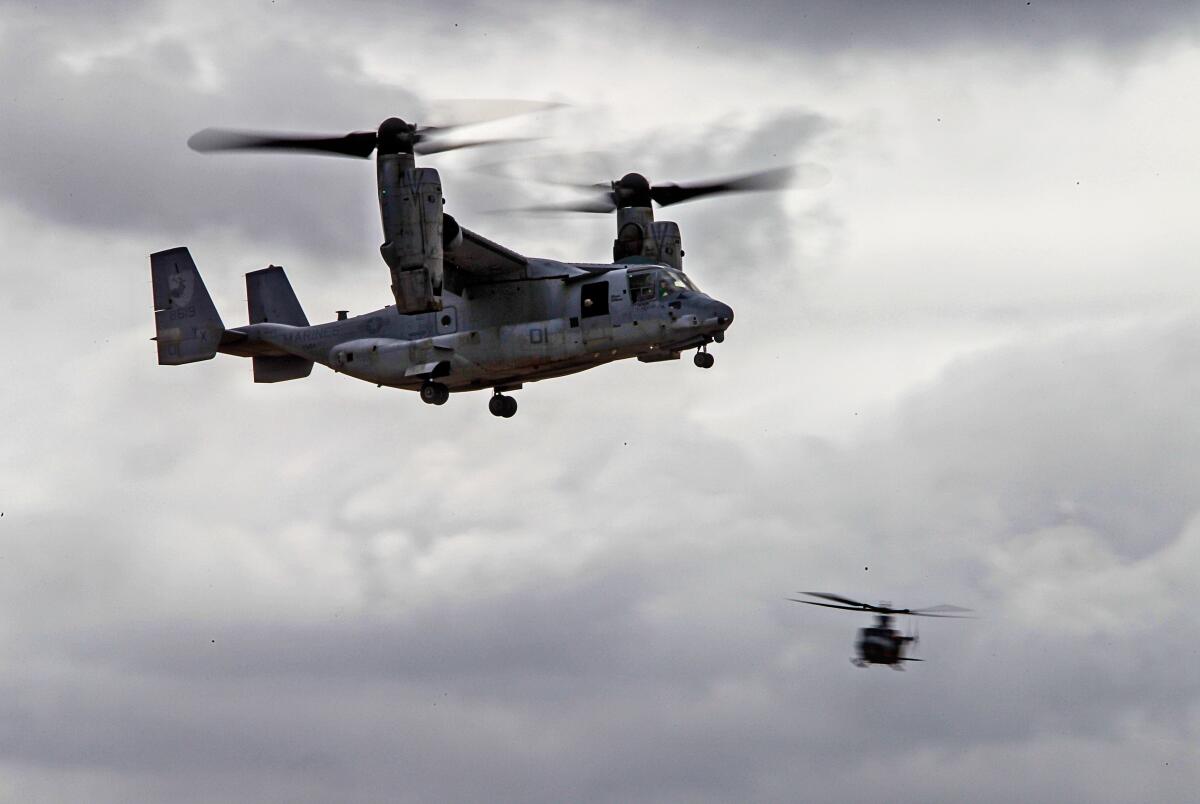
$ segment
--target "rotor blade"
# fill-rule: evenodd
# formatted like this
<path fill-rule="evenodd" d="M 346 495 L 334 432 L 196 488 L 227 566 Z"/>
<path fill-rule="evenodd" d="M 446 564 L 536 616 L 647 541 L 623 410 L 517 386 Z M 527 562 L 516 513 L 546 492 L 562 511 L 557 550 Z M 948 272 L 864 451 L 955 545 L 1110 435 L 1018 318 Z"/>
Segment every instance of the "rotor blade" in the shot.
<path fill-rule="evenodd" d="M 952 618 L 965 618 L 972 619 L 977 618 L 972 614 L 961 614 L 956 612 L 969 612 L 973 611 L 972 609 L 946 604 L 937 605 L 913 610 L 909 613 L 918 616 Z"/>
<path fill-rule="evenodd" d="M 414 152 L 423 155 L 429 155 L 467 148 L 491 145 L 533 141 L 540 138 L 492 138 L 461 142 L 431 142 L 423 140 L 414 146 Z M 426 130 L 422 128 L 422 133 Z"/>
<path fill-rule="evenodd" d="M 827 603 L 822 603 L 813 601 L 809 601 L 791 598 L 787 598 L 788 601 L 808 604 L 810 605 L 856 611 L 865 611 L 865 609 L 855 606 L 850 606 L 838 605 Z"/>
<path fill-rule="evenodd" d="M 500 210 L 504 212 L 525 212 L 548 213 L 574 212 L 607 214 L 616 210 L 616 205 L 611 198 L 598 198 L 591 201 L 584 201 L 566 202 L 559 204 L 552 204 L 538 205 Z"/>
<path fill-rule="evenodd" d="M 790 185 L 797 172 L 794 167 L 784 167 L 707 183 L 686 185 L 672 184 L 664 184 L 656 185 L 651 188 L 651 198 L 662 207 L 714 194 L 784 189 Z"/>
<path fill-rule="evenodd" d="M 925 607 L 920 609 L 912 610 L 916 613 L 937 612 L 968 612 L 973 611 L 972 609 L 946 604 L 941 604 L 933 606 Z"/>
<path fill-rule="evenodd" d="M 807 595 L 834 601 L 856 607 L 867 609 L 878 609 L 878 607 L 829 593 L 801 592 Z"/>
<path fill-rule="evenodd" d="M 427 104 L 428 119 L 439 121 L 437 126 L 426 127 L 421 131 L 440 130 L 476 125 L 517 116 L 562 108 L 568 104 L 554 102 L 513 99 L 435 99 Z"/>
<path fill-rule="evenodd" d="M 375 148 L 377 136 L 375 131 L 353 133 L 338 137 L 318 137 L 303 135 L 264 133 L 212 128 L 207 128 L 193 135 L 188 141 L 188 146 L 196 151 L 204 153 L 222 151 L 261 150 L 301 151 L 364 158 L 369 157 Z"/>

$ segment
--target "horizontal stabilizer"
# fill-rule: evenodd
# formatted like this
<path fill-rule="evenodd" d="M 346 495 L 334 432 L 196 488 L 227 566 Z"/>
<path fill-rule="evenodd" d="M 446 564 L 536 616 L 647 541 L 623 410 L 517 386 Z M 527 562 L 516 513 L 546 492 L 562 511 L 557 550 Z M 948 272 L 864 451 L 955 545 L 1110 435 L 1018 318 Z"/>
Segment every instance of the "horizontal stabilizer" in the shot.
<path fill-rule="evenodd" d="M 297 356 L 253 356 L 253 363 L 254 383 L 272 383 L 304 378 L 310 376 L 314 362 Z"/>

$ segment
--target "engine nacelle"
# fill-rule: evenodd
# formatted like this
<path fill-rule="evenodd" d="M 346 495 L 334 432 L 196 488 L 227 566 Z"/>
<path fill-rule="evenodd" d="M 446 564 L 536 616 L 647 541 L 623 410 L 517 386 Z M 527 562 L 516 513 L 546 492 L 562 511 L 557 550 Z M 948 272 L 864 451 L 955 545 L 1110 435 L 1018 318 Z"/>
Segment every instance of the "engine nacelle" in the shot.
<path fill-rule="evenodd" d="M 654 220 L 652 208 L 647 207 L 624 207 L 617 210 L 618 235 L 613 244 L 613 260 L 618 261 L 632 257 L 641 257 L 682 270 L 683 251 L 680 230 L 675 222 Z"/>
<path fill-rule="evenodd" d="M 657 262 L 682 270 L 682 264 L 683 250 L 680 230 L 677 223 L 669 221 L 655 221 L 651 227 L 653 243 L 647 243 L 648 248 L 645 255 Z M 648 253 L 652 247 L 654 253 Z"/>
<path fill-rule="evenodd" d="M 385 240 L 379 249 L 391 272 L 392 288 L 398 312 L 404 314 L 442 310 L 443 260 L 443 198 L 440 177 L 435 168 L 414 168 L 411 154 L 380 154 L 376 161 L 380 208 Z"/>

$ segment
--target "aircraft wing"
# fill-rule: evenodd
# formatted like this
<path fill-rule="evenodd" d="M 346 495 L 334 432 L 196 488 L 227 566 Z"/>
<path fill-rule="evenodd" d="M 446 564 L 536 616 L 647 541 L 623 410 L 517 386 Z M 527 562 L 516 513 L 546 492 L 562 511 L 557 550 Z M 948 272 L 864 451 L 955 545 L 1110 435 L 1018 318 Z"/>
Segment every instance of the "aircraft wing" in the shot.
<path fill-rule="evenodd" d="M 445 250 L 445 260 L 450 266 L 467 275 L 463 278 L 470 284 L 489 281 L 522 278 L 526 277 L 528 262 L 527 258 L 464 227 L 460 227 L 461 239 L 454 248 Z"/>

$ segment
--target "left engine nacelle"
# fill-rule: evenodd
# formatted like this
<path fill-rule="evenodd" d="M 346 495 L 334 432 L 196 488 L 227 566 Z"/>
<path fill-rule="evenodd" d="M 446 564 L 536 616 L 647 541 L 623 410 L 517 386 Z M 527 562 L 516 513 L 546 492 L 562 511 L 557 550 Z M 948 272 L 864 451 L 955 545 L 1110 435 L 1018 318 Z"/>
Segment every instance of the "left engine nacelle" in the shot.
<path fill-rule="evenodd" d="M 411 154 L 388 154 L 379 156 L 377 163 L 380 208 L 385 240 L 379 249 L 390 270 L 397 312 L 405 314 L 442 310 L 443 262 L 443 198 L 440 177 L 436 169 L 412 167 Z"/>

